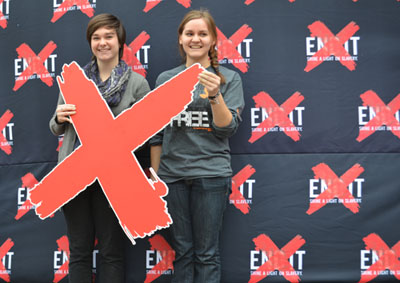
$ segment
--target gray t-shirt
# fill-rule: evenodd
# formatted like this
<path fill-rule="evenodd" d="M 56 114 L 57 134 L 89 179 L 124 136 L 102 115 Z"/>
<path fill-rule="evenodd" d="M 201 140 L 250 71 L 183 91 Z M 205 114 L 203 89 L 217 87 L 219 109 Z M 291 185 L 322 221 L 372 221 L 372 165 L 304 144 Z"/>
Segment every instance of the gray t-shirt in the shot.
<path fill-rule="evenodd" d="M 229 143 L 228 138 L 234 134 L 239 126 L 240 119 L 240 114 L 244 106 L 243 89 L 240 76 L 236 72 L 220 66 L 220 71 L 225 77 L 226 83 L 221 86 L 220 90 L 227 106 L 231 112 L 233 117 L 232 122 L 228 126 L 221 128 L 216 126 L 213 122 L 211 106 L 208 100 L 200 97 L 204 92 L 204 88 L 201 84 L 197 84 L 193 96 L 193 101 L 187 108 L 187 109 L 172 119 L 170 124 L 150 140 L 150 145 L 162 145 L 161 163 L 159 167 L 158 174 L 163 181 L 169 183 L 185 179 L 192 179 L 206 177 L 227 177 L 232 175 Z M 156 86 L 159 86 L 185 69 L 184 64 L 171 70 L 166 71 L 160 74 L 156 82 Z M 208 67 L 208 71 L 215 73 L 212 67 Z M 180 95 L 178 90 L 170 95 Z"/>

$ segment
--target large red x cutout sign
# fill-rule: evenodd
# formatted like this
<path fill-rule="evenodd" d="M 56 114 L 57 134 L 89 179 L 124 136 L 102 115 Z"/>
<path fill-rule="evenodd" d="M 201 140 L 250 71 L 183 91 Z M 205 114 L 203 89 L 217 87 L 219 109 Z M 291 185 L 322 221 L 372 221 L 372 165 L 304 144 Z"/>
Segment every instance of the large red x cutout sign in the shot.
<path fill-rule="evenodd" d="M 0 248 L 0 278 L 7 282 L 10 282 L 10 277 L 6 270 L 6 269 L 2 261 L 1 260 L 10 250 L 14 245 L 14 243 L 9 237 L 3 244 Z"/>
<path fill-rule="evenodd" d="M 163 1 L 165 0 L 146 0 L 146 5 L 144 9 L 142 10 L 145 12 L 147 12 L 152 9 Z M 176 0 L 177 2 L 186 8 L 189 8 L 191 5 L 191 0 Z"/>
<path fill-rule="evenodd" d="M 160 252 L 162 256 L 162 260 L 155 265 L 151 270 L 157 271 L 156 274 L 150 273 L 147 274 L 144 283 L 148 283 L 152 282 L 162 275 L 166 271 L 170 269 L 172 270 L 174 269 L 173 264 L 174 259 L 175 261 L 175 252 L 168 243 L 162 236 L 158 234 L 149 239 L 151 246 L 151 250 Z"/>
<path fill-rule="evenodd" d="M 272 272 L 276 270 L 281 271 L 286 279 L 292 283 L 301 281 L 299 277 L 296 273 L 293 267 L 290 263 L 288 259 L 302 246 L 307 242 L 299 235 L 297 235 L 280 250 L 271 239 L 270 237 L 264 234 L 262 234 L 252 240 L 254 241 L 256 247 L 256 250 L 260 250 L 267 255 L 268 261 L 261 266 L 257 269 L 260 275 L 256 273 L 252 274 L 248 283 L 255 283 L 260 281 L 266 277 Z"/>
<path fill-rule="evenodd" d="M 67 254 L 68 260 L 64 262 L 60 268 L 55 272 L 54 277 L 53 283 L 57 283 L 61 281 L 62 279 L 68 275 L 68 269 L 70 254 L 68 237 L 67 236 L 63 236 L 56 241 L 58 246 L 58 251 L 64 252 Z"/>
<path fill-rule="evenodd" d="M 289 128 L 291 129 L 295 128 L 294 124 L 291 121 L 288 116 L 304 99 L 304 97 L 300 92 L 296 92 L 289 98 L 280 106 L 276 103 L 268 93 L 264 92 L 261 92 L 252 98 L 255 102 L 255 107 L 260 108 L 264 108 L 268 114 L 268 118 L 263 121 L 253 132 L 249 140 L 250 143 L 253 143 L 259 139 L 275 127 L 278 126 L 284 129 L 284 133 L 295 141 L 298 141 L 300 138 L 300 133 L 296 130 L 285 131 L 285 128 Z"/>
<path fill-rule="evenodd" d="M 232 60 L 232 64 L 237 68 L 245 74 L 248 70 L 249 66 L 248 65 L 240 54 L 237 50 L 236 47 L 252 32 L 252 28 L 245 24 L 236 31 L 229 39 L 222 33 L 220 29 L 217 28 L 218 44 L 217 42 L 218 56 L 218 60 L 221 60 L 225 58 Z"/>
<path fill-rule="evenodd" d="M 94 14 L 94 10 L 91 6 L 88 0 L 65 0 L 59 7 L 54 10 L 53 16 L 51 20 L 52 23 L 56 22 L 59 18 L 61 18 L 64 14 L 68 12 L 71 7 L 75 6 L 79 6 L 82 13 L 86 14 L 89 18 L 93 16 Z"/>
<path fill-rule="evenodd" d="M 256 171 L 251 165 L 247 165 L 235 175 L 232 179 L 232 192 L 230 195 L 229 199 L 234 202 L 232 204 L 244 214 L 248 214 L 251 207 L 247 204 L 246 200 L 242 194 L 239 190 L 239 187 L 245 183 L 245 181 L 249 179 Z"/>
<path fill-rule="evenodd" d="M 137 58 L 136 55 L 135 55 L 146 42 L 151 37 L 144 31 L 142 31 L 137 38 L 134 39 L 128 47 L 125 43 L 124 47 L 124 51 L 122 59 L 123 60 L 130 66 L 131 66 L 134 71 L 140 74 L 144 77 L 146 77 L 146 71 L 143 67 L 141 63 Z"/>
<path fill-rule="evenodd" d="M 44 65 L 44 61 L 48 58 L 57 47 L 57 45 L 51 40 L 40 52 L 37 56 L 28 45 L 24 43 L 19 46 L 16 50 L 18 54 L 18 58 L 24 58 L 28 64 L 28 66 L 16 80 L 13 90 L 16 91 L 24 84 L 25 84 L 31 75 L 37 74 L 44 83 L 49 86 L 49 87 L 53 85 L 53 79 Z"/>
<path fill-rule="evenodd" d="M 308 26 L 312 37 L 317 37 L 322 39 L 324 46 L 317 52 L 316 52 L 312 58 L 316 58 L 318 60 L 309 60 L 304 70 L 308 73 L 310 71 L 325 61 L 325 59 L 332 55 L 338 57 L 341 64 L 347 68 L 351 71 L 355 70 L 356 64 L 353 60 L 342 60 L 342 57 L 351 57 L 344 47 L 345 42 L 349 40 L 359 29 L 359 26 L 355 22 L 351 22 L 344 28 L 335 36 L 326 26 L 325 24 L 320 21 L 317 21 L 312 24 Z M 322 58 L 320 61 L 320 57 Z"/>
<path fill-rule="evenodd" d="M 354 165 L 346 172 L 339 178 L 328 165 L 324 163 L 321 163 L 316 166 L 312 168 L 316 179 L 324 180 L 327 186 L 327 189 L 311 202 L 309 208 L 306 213 L 310 215 L 324 206 L 329 203 L 330 199 L 337 198 L 342 202 L 344 206 L 354 213 L 359 213 L 359 204 L 355 202 L 355 200 L 347 188 L 356 178 L 364 172 L 364 168 L 359 164 Z"/>
<path fill-rule="evenodd" d="M 12 152 L 12 148 L 11 146 L 5 137 L 2 133 L 2 132 L 5 128 L 14 115 L 10 110 L 6 110 L 6 111 L 0 118 L 0 149 L 4 151 L 7 155 L 10 155 Z"/>
<path fill-rule="evenodd" d="M 148 179 L 132 153 L 165 126 L 169 124 L 171 119 L 183 111 L 192 100 L 192 92 L 198 81 L 198 76 L 203 69 L 197 64 L 187 69 L 148 94 L 141 100 L 115 118 L 93 82 L 87 79 L 83 71 L 75 62 L 63 66 L 62 78 L 57 78 L 65 103 L 77 105 L 78 113 L 71 117 L 81 145 L 62 162 L 55 167 L 30 193 L 31 202 L 37 205 L 36 212 L 42 219 L 47 217 L 77 195 L 97 179 L 101 185 L 107 198 L 127 236 L 134 242 L 134 238 L 141 237 L 152 234 L 155 230 L 168 227 L 172 222 L 166 208 L 166 203 L 162 198 L 167 192 L 167 186 L 159 179 L 154 183 Z"/>
<path fill-rule="evenodd" d="M 0 10 L 0 28 L 1 26 L 4 30 L 7 26 L 7 21 L 3 13 Z M 0 0 L 0 4 L 3 3 L 4 0 Z"/>
<path fill-rule="evenodd" d="M 375 92 L 371 90 L 369 90 L 364 93 L 360 95 L 363 102 L 363 106 L 368 106 L 373 108 L 376 114 L 376 116 L 372 119 L 364 126 L 360 130 L 360 131 L 356 141 L 360 142 L 374 133 L 379 126 L 385 125 L 391 127 L 391 132 L 400 139 L 400 123 L 395 119 L 395 114 L 400 108 L 400 93 L 387 105 L 383 102 Z"/>
<path fill-rule="evenodd" d="M 378 255 L 378 259 L 375 263 L 371 265 L 369 269 L 363 272 L 361 276 L 360 283 L 364 282 L 368 282 L 372 280 L 378 276 L 381 272 L 387 269 L 393 271 L 394 271 L 394 276 L 400 281 L 400 260 L 399 262 L 400 254 L 400 240 L 390 249 L 385 242 L 381 239 L 379 235 L 373 233 L 363 238 L 367 250 L 372 250 Z"/>

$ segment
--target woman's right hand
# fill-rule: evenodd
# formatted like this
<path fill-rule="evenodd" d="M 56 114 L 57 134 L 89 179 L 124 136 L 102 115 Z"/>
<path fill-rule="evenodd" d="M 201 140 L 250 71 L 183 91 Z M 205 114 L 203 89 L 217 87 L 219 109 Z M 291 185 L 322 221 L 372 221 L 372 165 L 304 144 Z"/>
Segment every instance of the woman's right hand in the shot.
<path fill-rule="evenodd" d="M 62 105 L 58 105 L 56 111 L 56 121 L 61 124 L 62 123 L 67 122 L 72 123 L 70 116 L 76 114 L 76 106 L 72 104 L 60 104 Z"/>

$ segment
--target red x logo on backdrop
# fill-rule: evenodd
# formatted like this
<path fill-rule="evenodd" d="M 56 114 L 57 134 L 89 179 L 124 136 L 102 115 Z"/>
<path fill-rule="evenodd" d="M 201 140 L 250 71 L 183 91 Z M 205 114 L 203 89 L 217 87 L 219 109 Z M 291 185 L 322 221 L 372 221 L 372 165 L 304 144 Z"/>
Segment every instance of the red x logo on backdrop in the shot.
<path fill-rule="evenodd" d="M 1 259 L 5 257 L 10 250 L 14 245 L 14 243 L 9 237 L 3 244 L 0 248 L 0 259 Z M 10 277 L 2 261 L 0 260 L 0 278 L 4 280 L 6 282 L 10 282 Z"/>
<path fill-rule="evenodd" d="M 316 166 L 312 168 L 316 179 L 320 179 L 324 181 L 327 185 L 327 189 L 311 202 L 309 208 L 306 213 L 310 215 L 324 206 L 329 203 L 330 199 L 336 198 L 347 208 L 354 213 L 359 213 L 359 205 L 351 194 L 347 188 L 354 180 L 364 172 L 364 168 L 359 164 L 354 165 L 346 172 L 339 178 L 326 163 L 321 163 Z"/>
<path fill-rule="evenodd" d="M 355 22 L 351 22 L 344 28 L 335 36 L 326 26 L 325 24 L 320 21 L 317 21 L 312 24 L 308 26 L 312 37 L 317 37 L 321 39 L 324 45 L 319 51 L 315 53 L 311 59 L 317 59 L 315 60 L 309 60 L 304 70 L 308 73 L 310 71 L 322 63 L 331 56 L 335 56 L 339 59 L 340 63 L 351 71 L 355 70 L 356 64 L 353 60 L 347 58 L 351 57 L 344 47 L 345 42 L 349 40 L 359 29 L 359 27 Z"/>
<path fill-rule="evenodd" d="M 371 90 L 369 90 L 364 93 L 360 95 L 363 102 L 363 106 L 368 106 L 374 109 L 376 116 L 371 120 L 367 124 L 361 128 L 358 136 L 356 141 L 360 142 L 371 135 L 380 127 L 384 125 L 390 128 L 391 132 L 400 139 L 400 123 L 395 119 L 395 114 L 400 108 L 400 93 L 387 105 L 383 102 L 375 92 Z"/>
<path fill-rule="evenodd" d="M 44 61 L 48 58 L 57 47 L 57 45 L 51 40 L 40 52 L 37 56 L 28 45 L 24 43 L 19 46 L 16 50 L 18 54 L 18 58 L 22 58 L 27 61 L 28 66 L 16 80 L 13 90 L 16 91 L 33 75 L 35 74 L 49 87 L 53 85 L 53 79 L 44 65 Z"/>
<path fill-rule="evenodd" d="M 222 60 L 226 58 L 231 61 L 234 66 L 244 73 L 248 71 L 249 66 L 248 65 L 240 54 L 237 50 L 236 47 L 252 32 L 252 28 L 245 24 L 234 33 L 229 39 L 222 33 L 220 29 L 217 28 L 217 33 L 218 41 L 217 45 L 218 53 L 218 60 Z"/>
<path fill-rule="evenodd" d="M 142 10 L 145 12 L 147 12 L 152 9 L 163 1 L 164 0 L 146 0 L 146 5 L 144 9 Z M 189 8 L 191 5 L 191 0 L 176 0 L 177 2 L 186 8 Z"/>
<path fill-rule="evenodd" d="M 60 268 L 55 272 L 53 282 L 56 283 L 60 282 L 62 279 L 68 275 L 68 269 L 70 254 L 69 246 L 69 242 L 67 236 L 62 236 L 61 238 L 56 241 L 58 246 L 58 250 L 67 254 L 68 260 L 64 262 Z"/>
<path fill-rule="evenodd" d="M 284 132 L 284 133 L 295 141 L 298 141 L 300 138 L 300 133 L 294 128 L 296 128 L 289 118 L 288 116 L 304 99 L 300 92 L 296 92 L 289 98 L 280 106 L 274 101 L 268 93 L 264 92 L 260 92 L 252 98 L 255 102 L 255 107 L 260 108 L 264 108 L 268 114 L 268 118 L 261 122 L 257 128 L 253 130 L 249 142 L 253 143 L 277 126 L 281 128 Z"/>
<path fill-rule="evenodd" d="M 0 118 L 0 149 L 4 151 L 7 155 L 10 155 L 12 152 L 12 148 L 6 138 L 2 133 L 2 132 L 5 128 L 14 115 L 10 110 L 6 110 L 6 111 Z"/>
<path fill-rule="evenodd" d="M 270 237 L 264 234 L 262 234 L 252 240 L 254 241 L 257 250 L 261 250 L 264 254 L 265 253 L 268 259 L 263 265 L 258 268 L 254 274 L 252 274 L 248 283 L 256 283 L 260 281 L 266 277 L 271 273 L 276 270 L 280 271 L 287 280 L 293 283 L 301 281 L 292 265 L 290 264 L 289 259 L 298 249 L 307 242 L 299 235 L 297 235 L 280 250 L 271 239 Z"/>
<path fill-rule="evenodd" d="M 93 82 L 87 79 L 83 71 L 74 61 L 69 66 L 64 65 L 62 75 L 64 80 L 57 78 L 61 93 L 66 103 L 76 105 L 79 112 L 71 117 L 81 145 L 62 162 L 55 167 L 30 193 L 31 202 L 36 205 L 36 213 L 43 219 L 72 199 L 97 179 L 101 186 L 123 229 L 132 242 L 137 238 L 152 234 L 155 230 L 168 227 L 172 222 L 166 208 L 166 203 L 162 198 L 167 192 L 168 187 L 160 180 L 153 182 L 148 179 L 132 153 L 165 126 L 169 124 L 171 119 L 183 111 L 192 100 L 192 92 L 198 81 L 198 76 L 203 69 L 198 63 L 187 69 L 148 94 L 141 100 L 115 118 Z"/>
<path fill-rule="evenodd" d="M 0 28 L 1 26 L 4 30 L 7 26 L 7 20 L 1 10 L 0 12 Z M 4 0 L 0 0 L 0 4 L 2 4 Z"/>
<path fill-rule="evenodd" d="M 229 199 L 233 202 L 234 206 L 238 209 L 244 214 L 248 214 L 250 209 L 250 208 L 241 192 L 239 191 L 239 187 L 245 183 L 245 181 L 249 179 L 256 171 L 251 165 L 246 165 L 243 169 L 236 174 L 232 179 L 232 192 L 230 195 Z"/>
<path fill-rule="evenodd" d="M 124 50 L 122 60 L 124 60 L 128 65 L 132 67 L 132 70 L 140 74 L 144 77 L 146 77 L 146 71 L 139 60 L 137 58 L 135 54 L 136 54 L 147 41 L 151 37 L 144 31 L 142 31 L 140 35 L 133 40 L 129 46 L 129 48 L 125 43 L 124 48 Z"/>
<path fill-rule="evenodd" d="M 385 242 L 381 239 L 379 235 L 372 233 L 365 237 L 363 240 L 366 246 L 366 249 L 374 251 L 377 255 L 378 259 L 375 263 L 371 265 L 369 269 L 363 272 L 361 276 L 360 283 L 364 282 L 368 282 L 372 280 L 378 276 L 382 271 L 389 270 L 393 271 L 393 275 L 400 281 L 400 260 L 399 262 L 400 254 L 400 240 L 390 249 Z"/>
<path fill-rule="evenodd" d="M 152 282 L 162 275 L 166 271 L 170 269 L 173 270 L 173 262 L 175 259 L 175 252 L 168 243 L 162 236 L 158 234 L 153 237 L 149 239 L 151 246 L 151 250 L 161 252 L 162 260 L 155 265 L 152 269 L 153 272 L 148 272 L 145 279 L 144 283 L 148 283 Z"/>
<path fill-rule="evenodd" d="M 94 15 L 94 10 L 88 0 L 65 0 L 59 7 L 55 9 L 51 21 L 53 23 L 55 22 L 71 9 L 71 7 L 75 6 L 79 7 L 80 10 L 90 18 Z"/>
<path fill-rule="evenodd" d="M 22 182 L 22 187 L 27 188 L 33 188 L 38 182 L 32 173 L 27 173 L 26 175 L 21 178 Z M 18 209 L 17 215 L 15 216 L 15 220 L 18 220 L 28 212 L 33 206 L 28 197 L 26 200 Z"/>

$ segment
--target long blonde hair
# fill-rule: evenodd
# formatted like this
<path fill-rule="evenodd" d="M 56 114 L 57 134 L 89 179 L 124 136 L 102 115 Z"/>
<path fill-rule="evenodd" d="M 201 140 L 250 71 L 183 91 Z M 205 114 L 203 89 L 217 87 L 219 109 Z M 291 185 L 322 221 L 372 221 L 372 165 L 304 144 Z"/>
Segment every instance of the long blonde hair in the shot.
<path fill-rule="evenodd" d="M 217 75 L 221 78 L 221 84 L 225 84 L 225 78 L 219 70 L 218 52 L 216 48 L 218 38 L 217 33 L 216 25 L 214 20 L 210 13 L 206 10 L 202 9 L 200 10 L 192 10 L 187 13 L 183 18 L 178 28 L 178 39 L 182 35 L 185 25 L 190 21 L 196 19 L 203 19 L 206 23 L 209 31 L 212 37 L 215 42 L 210 48 L 208 53 L 212 67 L 215 71 Z M 179 51 L 182 57 L 184 62 L 186 62 L 186 54 L 181 44 L 179 44 Z"/>

